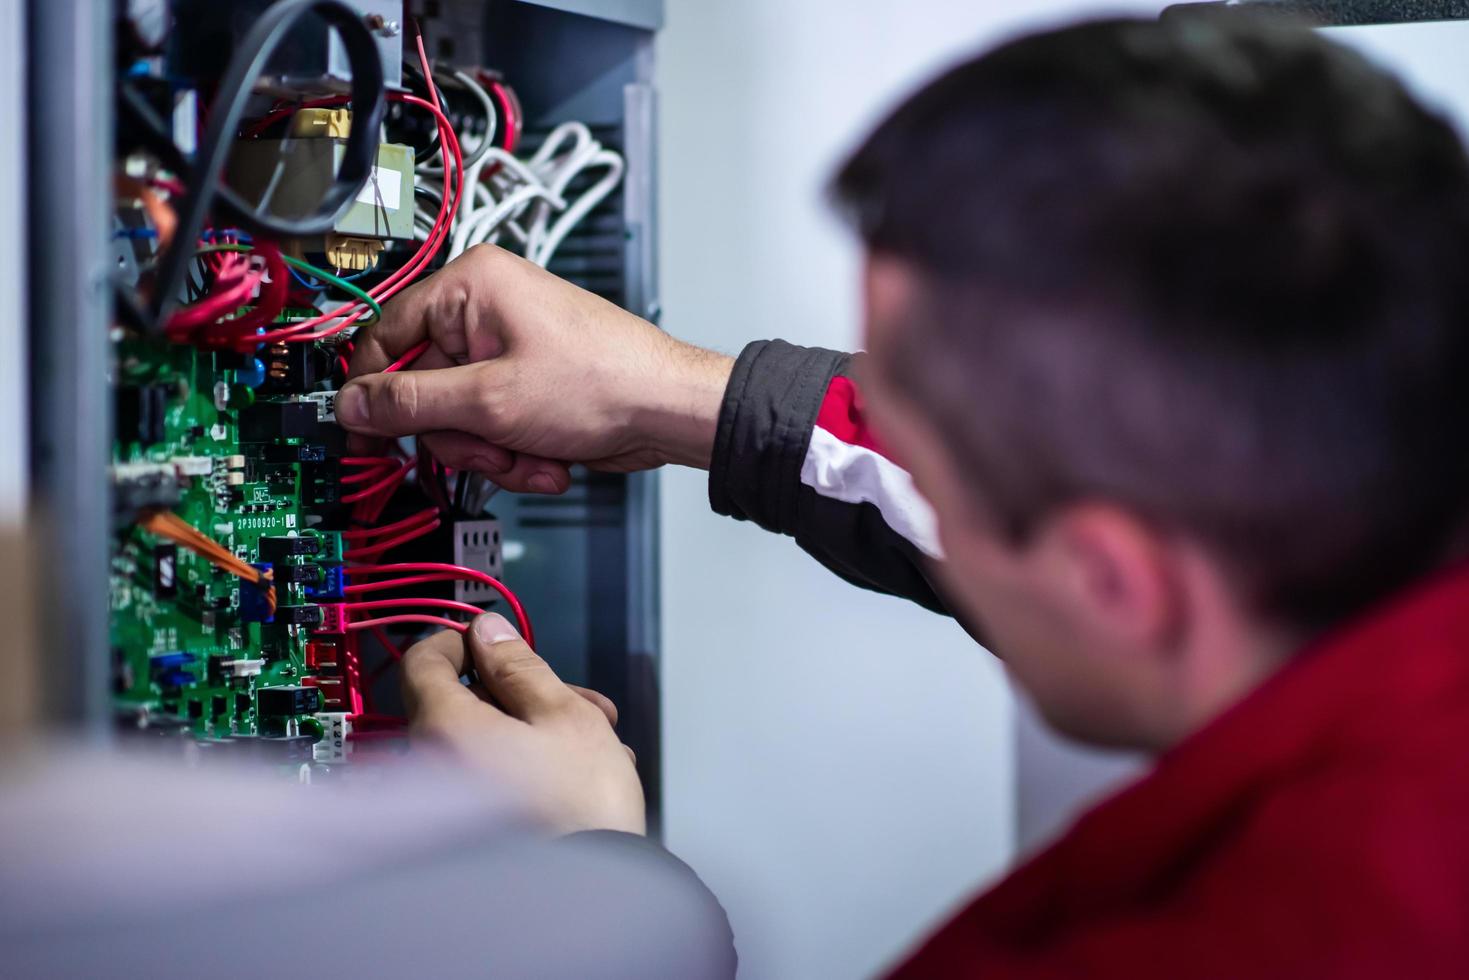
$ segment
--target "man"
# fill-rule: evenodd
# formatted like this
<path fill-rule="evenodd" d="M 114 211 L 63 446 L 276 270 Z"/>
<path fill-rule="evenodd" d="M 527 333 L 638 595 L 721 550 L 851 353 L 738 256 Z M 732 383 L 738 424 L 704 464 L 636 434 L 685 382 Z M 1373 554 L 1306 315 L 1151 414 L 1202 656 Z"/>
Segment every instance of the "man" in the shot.
<path fill-rule="evenodd" d="M 511 489 L 554 493 L 567 487 L 567 460 L 605 469 L 707 465 L 713 509 L 785 534 L 845 579 L 955 614 L 986 640 L 1055 728 L 1089 742 L 1140 748 L 1158 756 L 1151 774 L 1083 817 L 1067 836 L 968 907 L 917 951 L 899 975 L 1425 976 L 1461 973 L 1469 956 L 1469 782 L 1460 773 L 1469 734 L 1469 571 L 1456 568 L 1469 488 L 1469 274 L 1469 164 L 1452 129 L 1360 59 L 1302 30 L 1232 19 L 1099 22 L 1023 39 L 949 71 L 898 108 L 840 170 L 833 192 L 865 243 L 865 356 L 755 342 L 736 361 L 690 347 L 500 251 L 477 250 L 402 297 L 360 349 L 336 412 L 346 427 L 371 438 L 417 433 L 450 466 L 481 470 Z M 414 724 L 462 758 L 521 783 L 553 827 L 642 830 L 641 800 L 631 765 L 601 711 L 560 683 L 499 617 L 481 617 L 466 649 L 453 633 L 425 640 L 404 662 Z M 410 373 L 375 374 L 426 337 L 433 345 Z M 471 662 L 482 689 L 459 684 Z"/>

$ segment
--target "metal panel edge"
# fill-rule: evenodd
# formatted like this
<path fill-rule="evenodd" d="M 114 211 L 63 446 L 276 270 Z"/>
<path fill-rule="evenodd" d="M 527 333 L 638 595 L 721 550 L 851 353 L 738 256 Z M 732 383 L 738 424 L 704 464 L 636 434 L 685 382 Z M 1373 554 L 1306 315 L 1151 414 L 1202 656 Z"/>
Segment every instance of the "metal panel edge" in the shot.
<path fill-rule="evenodd" d="M 628 582 L 628 691 L 640 701 L 634 716 L 643 720 L 642 731 L 628 734 L 639 758 L 649 802 L 650 833 L 658 833 L 661 808 L 660 580 L 659 561 L 659 473 L 653 471 L 629 475 L 627 488 Z M 651 78 L 652 45 L 646 42 L 639 53 L 638 77 L 644 81 L 624 87 L 624 149 L 627 165 L 623 199 L 624 219 L 628 233 L 626 259 L 626 305 L 629 310 L 656 323 L 660 314 L 657 275 L 657 165 L 656 92 L 646 80 Z"/>
<path fill-rule="evenodd" d="M 28 367 L 27 298 L 29 260 L 23 249 L 15 249 L 16 261 L 0 264 L 0 523 L 20 523 L 26 518 L 28 491 L 27 483 L 29 444 L 27 400 L 30 384 Z M 9 133 L 23 134 L 28 116 L 26 101 L 26 9 L 21 6 L 8 30 L 0 36 L 0 69 L 4 78 L 0 88 L 0 128 Z M 12 140 L 0 154 L 0 227 L 7 243 L 26 242 L 27 161 L 25 140 Z"/>
<path fill-rule="evenodd" d="M 27 90 L 30 394 L 32 507 L 38 558 L 35 571 L 42 602 L 40 623 L 48 648 L 42 680 L 42 717 L 46 722 L 105 739 L 109 692 L 107 543 L 111 532 L 107 469 L 111 427 L 107 358 L 111 308 L 108 243 L 112 138 L 112 23 L 108 4 L 30 0 Z"/>

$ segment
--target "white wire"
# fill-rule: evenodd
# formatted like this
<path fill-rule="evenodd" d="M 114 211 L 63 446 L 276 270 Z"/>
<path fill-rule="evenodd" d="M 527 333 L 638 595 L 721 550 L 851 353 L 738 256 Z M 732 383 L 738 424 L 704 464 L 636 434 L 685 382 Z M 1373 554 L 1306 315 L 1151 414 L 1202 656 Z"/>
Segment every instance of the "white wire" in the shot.
<path fill-rule="evenodd" d="M 602 149 L 585 126 L 579 123 L 568 123 L 558 127 L 532 159 L 532 165 L 540 172 L 548 173 L 551 188 L 559 198 L 574 178 L 585 169 Z M 530 225 L 527 231 L 526 256 L 536 262 L 542 253 L 542 244 L 546 239 L 551 210 L 547 203 L 538 203 L 532 213 Z M 575 142 L 571 149 L 561 157 L 554 157 L 554 150 L 568 137 L 574 138 Z"/>
<path fill-rule="evenodd" d="M 622 157 L 611 150 L 602 150 L 587 163 L 588 168 L 607 166 L 607 175 L 591 186 L 569 207 L 564 211 L 528 257 L 539 266 L 546 267 L 564 239 L 582 220 L 616 188 L 623 176 L 625 165 Z"/>
<path fill-rule="evenodd" d="M 534 168 L 542 166 L 553 157 L 555 151 L 566 138 L 570 137 L 576 140 L 574 150 L 590 143 L 595 142 L 588 127 L 582 123 L 573 121 L 559 124 L 547 137 L 530 160 L 530 165 Z"/>
<path fill-rule="evenodd" d="M 484 242 L 500 223 L 536 198 L 547 194 L 545 187 L 537 183 L 523 186 L 515 190 L 493 208 L 479 212 L 455 231 L 451 245 L 450 258 L 456 257 L 472 245 Z"/>
<path fill-rule="evenodd" d="M 499 147 L 493 147 L 481 162 L 481 166 L 492 161 L 501 164 L 502 170 L 497 174 L 495 179 L 503 181 L 508 179 L 508 175 L 513 173 L 521 181 L 527 183 L 541 183 L 542 179 L 536 168 L 534 161 L 523 161 Z"/>
<path fill-rule="evenodd" d="M 476 145 L 473 162 L 466 160 L 465 184 L 468 190 L 453 220 L 448 258 L 452 259 L 477 244 L 507 239 L 530 260 L 545 267 L 574 228 L 615 190 L 626 169 L 620 154 L 603 146 L 584 123 L 572 121 L 558 125 L 528 159 L 521 159 L 494 145 Z M 435 194 L 444 193 L 440 168 L 425 164 L 417 169 L 421 185 Z M 569 201 L 566 190 L 580 174 L 604 168 L 605 174 Z M 431 230 L 434 214 L 416 207 L 415 236 L 424 240 Z M 471 79 L 466 85 L 488 97 Z M 494 167 L 486 178 L 485 167 Z"/>

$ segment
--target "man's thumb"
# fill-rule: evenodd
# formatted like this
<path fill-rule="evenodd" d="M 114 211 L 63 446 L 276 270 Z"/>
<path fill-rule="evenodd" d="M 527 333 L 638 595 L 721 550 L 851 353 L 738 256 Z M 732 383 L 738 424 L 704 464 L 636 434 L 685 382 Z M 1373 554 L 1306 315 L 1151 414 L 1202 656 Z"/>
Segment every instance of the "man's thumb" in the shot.
<path fill-rule="evenodd" d="M 506 619 L 495 613 L 486 613 L 475 619 L 466 638 L 479 681 L 496 701 L 512 716 L 533 722 L 537 717 L 559 711 L 576 700 L 575 695 L 559 679 L 542 658 L 535 654 Z"/>
<path fill-rule="evenodd" d="M 474 402 L 472 391 L 477 377 L 470 364 L 434 370 L 413 370 L 391 374 L 375 373 L 352 380 L 337 395 L 334 408 L 338 423 L 352 432 L 364 435 L 395 437 L 442 429 L 468 429 Z"/>

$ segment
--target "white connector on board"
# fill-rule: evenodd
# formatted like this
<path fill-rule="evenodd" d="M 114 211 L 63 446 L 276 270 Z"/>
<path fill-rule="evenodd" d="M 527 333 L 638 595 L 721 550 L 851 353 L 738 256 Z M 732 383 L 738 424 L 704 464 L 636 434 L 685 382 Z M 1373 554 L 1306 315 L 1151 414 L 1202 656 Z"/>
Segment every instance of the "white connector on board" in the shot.
<path fill-rule="evenodd" d="M 351 748 L 349 738 L 351 727 L 348 714 L 344 712 L 318 712 L 314 716 L 323 726 L 323 737 L 312 746 L 313 761 L 319 763 L 340 763 L 348 760 Z"/>

